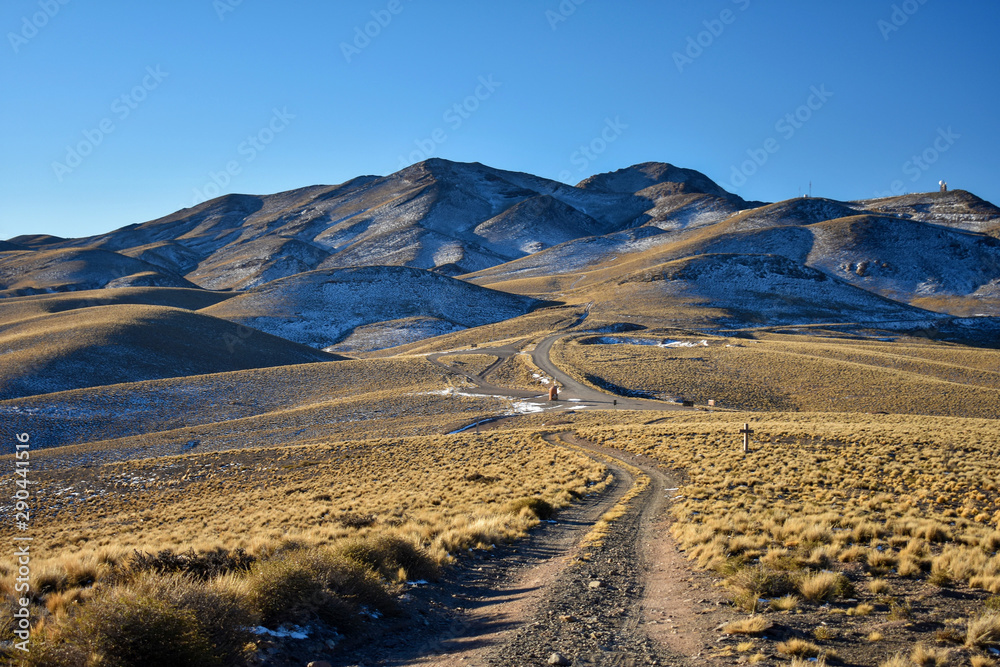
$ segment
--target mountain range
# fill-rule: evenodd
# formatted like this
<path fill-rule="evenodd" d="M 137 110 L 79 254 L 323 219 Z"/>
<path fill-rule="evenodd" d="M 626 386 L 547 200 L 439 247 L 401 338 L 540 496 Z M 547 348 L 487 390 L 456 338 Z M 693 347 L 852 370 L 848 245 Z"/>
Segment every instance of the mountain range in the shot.
<path fill-rule="evenodd" d="M 433 338 L 502 322 L 508 331 L 529 334 L 542 314 L 571 304 L 586 308 L 586 327 L 679 327 L 707 329 L 847 323 L 921 329 L 951 325 L 993 333 L 1000 310 L 1000 208 L 962 190 L 853 201 L 801 197 L 771 204 L 745 201 L 697 171 L 652 162 L 589 177 L 575 186 L 528 174 L 432 158 L 385 177 L 361 176 L 336 186 L 312 186 L 271 195 L 227 195 L 158 219 L 81 239 L 26 234 L 0 242 L 0 356 L 5 360 L 0 398 L 113 382 L 336 359 L 338 354 L 367 354 Z M 118 360 L 93 373 L 72 373 L 102 359 Z"/>

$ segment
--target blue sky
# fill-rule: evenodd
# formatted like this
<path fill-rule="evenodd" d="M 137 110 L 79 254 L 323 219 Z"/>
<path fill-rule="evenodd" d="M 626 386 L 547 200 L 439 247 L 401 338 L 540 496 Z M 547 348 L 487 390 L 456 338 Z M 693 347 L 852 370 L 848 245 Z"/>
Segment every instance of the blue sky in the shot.
<path fill-rule="evenodd" d="M 711 0 L 697 3 L 673 1 L 547 0 L 508 3 L 449 0 L 367 0 L 272 2 L 261 0 L 175 0 L 164 4 L 118 0 L 7 0 L 0 9 L 3 157 L 0 168 L 0 239 L 31 232 L 80 237 L 159 217 L 217 194 L 232 192 L 263 194 L 319 183 L 338 183 L 361 174 L 387 174 L 427 156 L 477 162 L 571 182 L 643 161 L 662 161 L 699 170 L 746 199 L 779 200 L 807 192 L 839 199 L 866 198 L 880 193 L 936 190 L 940 179 L 1000 204 L 998 115 L 1000 104 L 1000 3 L 988 0 L 947 3 L 942 0 L 807 2 L 800 0 Z"/>

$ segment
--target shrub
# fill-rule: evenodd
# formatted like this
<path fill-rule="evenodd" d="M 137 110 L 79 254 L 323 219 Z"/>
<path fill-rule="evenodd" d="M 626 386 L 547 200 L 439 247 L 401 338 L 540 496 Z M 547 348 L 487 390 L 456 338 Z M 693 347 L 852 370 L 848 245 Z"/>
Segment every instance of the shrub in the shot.
<path fill-rule="evenodd" d="M 904 620 L 909 619 L 912 615 L 912 604 L 907 600 L 892 600 L 889 605 L 890 609 L 887 617 L 891 620 Z"/>
<path fill-rule="evenodd" d="M 336 555 L 364 566 L 377 573 L 389 581 L 397 580 L 400 570 L 405 570 L 406 577 L 414 579 L 435 579 L 439 573 L 437 565 L 427 553 L 411 542 L 395 536 L 377 536 L 379 537 L 356 538 L 343 541 L 333 547 L 333 551 Z"/>
<path fill-rule="evenodd" d="M 874 595 L 888 595 L 891 589 L 889 582 L 884 579 L 873 579 L 869 582 L 868 587 L 869 591 Z"/>
<path fill-rule="evenodd" d="M 529 510 L 533 514 L 540 520 L 548 520 L 553 518 L 556 514 L 557 510 L 552 504 L 542 498 L 532 497 L 524 497 L 512 501 L 508 506 L 508 512 L 514 514 L 518 514 L 525 509 Z"/>
<path fill-rule="evenodd" d="M 246 600 L 227 590 L 198 580 L 190 575 L 175 574 L 165 576 L 145 575 L 128 586 L 128 590 L 133 594 L 165 601 L 177 608 L 193 613 L 201 632 L 212 646 L 212 652 L 220 664 L 228 666 L 245 664 L 243 649 L 254 637 L 247 629 L 258 622 Z"/>
<path fill-rule="evenodd" d="M 177 553 L 169 549 L 163 550 L 154 555 L 136 550 L 128 560 L 126 566 L 128 571 L 134 573 L 154 572 L 160 574 L 185 573 L 202 580 L 207 580 L 229 572 L 249 571 L 256 559 L 241 548 L 230 551 L 220 548 L 208 552 L 196 553 L 193 548 L 186 552 Z"/>
<path fill-rule="evenodd" d="M 879 663 L 879 667 L 911 667 L 910 663 L 906 656 L 901 653 L 897 653 L 886 660 Z"/>
<path fill-rule="evenodd" d="M 247 582 L 247 599 L 263 624 L 273 626 L 288 622 L 303 623 L 316 614 L 338 627 L 351 623 L 353 614 L 349 604 L 328 592 L 324 584 L 313 568 L 294 557 L 287 555 L 277 557 L 258 563 L 252 571 Z"/>
<path fill-rule="evenodd" d="M 138 664 L 147 667 L 168 667 L 221 665 L 221 660 L 214 654 L 210 641 L 202 632 L 196 614 L 191 610 L 178 608 L 168 602 L 143 595 L 136 595 L 127 589 L 113 589 L 111 593 L 94 599 L 81 610 L 71 631 L 69 643 L 88 647 L 96 659 L 90 663 L 110 667 L 131 667 Z"/>
<path fill-rule="evenodd" d="M 947 652 L 942 651 L 940 652 L 920 644 L 915 647 L 911 653 L 910 658 L 911 663 L 919 667 L 933 667 L 940 664 L 943 665 L 948 663 Z"/>
<path fill-rule="evenodd" d="M 727 581 L 730 587 L 739 592 L 759 597 L 772 598 L 782 596 L 794 590 L 794 586 L 792 580 L 785 572 L 775 571 L 760 565 L 755 565 L 737 570 Z"/>
<path fill-rule="evenodd" d="M 847 610 L 847 616 L 867 616 L 874 612 L 874 605 L 863 603 Z"/>
<path fill-rule="evenodd" d="M 244 584 L 244 593 L 251 607 L 265 625 L 276 625 L 287 622 L 303 623 L 316 616 L 341 630 L 352 630 L 358 623 L 358 607 L 367 606 L 383 612 L 395 611 L 394 601 L 374 571 L 367 566 L 330 550 L 309 552 L 301 551 L 288 552 L 256 564 Z"/>

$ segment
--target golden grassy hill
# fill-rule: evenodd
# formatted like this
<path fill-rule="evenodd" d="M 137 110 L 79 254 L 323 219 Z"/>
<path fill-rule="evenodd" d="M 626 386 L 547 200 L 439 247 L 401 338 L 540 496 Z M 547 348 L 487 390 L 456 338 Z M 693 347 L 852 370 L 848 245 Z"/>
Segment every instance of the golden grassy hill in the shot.
<path fill-rule="evenodd" d="M 20 296 L 47 292 L 84 290 L 101 288 L 115 282 L 126 287 L 130 280 L 137 280 L 139 285 L 169 287 L 196 287 L 182 277 L 167 270 L 137 259 L 99 248 L 65 249 L 44 249 L 0 253 L 0 296 Z"/>
<path fill-rule="evenodd" d="M 192 438 L 203 438 L 203 448 L 224 448 L 305 441 L 345 433 L 357 437 L 378 428 L 379 433 L 401 433 L 411 428 L 404 421 L 418 422 L 436 432 L 442 427 L 441 412 L 465 413 L 472 407 L 430 392 L 448 387 L 442 371 L 420 356 L 384 359 L 356 360 L 263 368 L 90 387 L 10 400 L 0 403 L 0 415 L 30 420 L 32 432 L 42 446 L 63 452 L 67 445 L 94 442 L 91 452 L 124 451 L 139 447 L 175 444 L 169 453 Z"/>
<path fill-rule="evenodd" d="M 86 387 L 155 378 L 175 377 L 241 369 L 333 360 L 337 357 L 219 319 L 175 308 L 140 305 L 118 305 L 87 308 L 44 315 L 12 324 L 0 330 L 0 348 L 3 352 L 3 372 L 0 399 Z"/>
<path fill-rule="evenodd" d="M 682 396 L 703 405 L 712 398 L 720 408 L 766 411 L 786 410 L 937 415 L 994 419 L 1000 416 L 1000 351 L 910 339 L 892 342 L 846 338 L 773 334 L 762 333 L 752 338 L 677 338 L 693 347 L 668 347 L 628 344 L 628 341 L 663 342 L 663 337 L 587 337 L 556 347 L 555 360 L 592 385 L 616 386 L 623 390 L 661 398 Z M 606 344 L 617 339 L 626 344 Z"/>
<path fill-rule="evenodd" d="M 235 293 L 217 292 L 185 288 L 139 287 L 129 287 L 114 289 L 90 290 L 75 292 L 16 297 L 0 300 L 0 327 L 19 321 L 49 314 L 98 306 L 125 304 L 161 306 L 191 310 L 199 310 L 233 297 Z"/>

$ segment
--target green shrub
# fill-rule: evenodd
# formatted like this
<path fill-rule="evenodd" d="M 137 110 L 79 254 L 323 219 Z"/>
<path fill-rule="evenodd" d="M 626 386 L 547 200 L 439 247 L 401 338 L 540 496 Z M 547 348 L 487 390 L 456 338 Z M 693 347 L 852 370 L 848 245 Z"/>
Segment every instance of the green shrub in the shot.
<path fill-rule="evenodd" d="M 395 611 L 395 603 L 379 576 L 370 568 L 331 550 L 304 553 L 298 556 L 299 560 L 307 565 L 326 589 L 341 598 L 355 605 L 368 607 L 383 612 Z"/>
<path fill-rule="evenodd" d="M 137 595 L 126 589 L 115 589 L 109 594 L 92 600 L 79 612 L 68 643 L 87 646 L 97 659 L 90 663 L 110 667 L 131 667 L 138 665 L 154 667 L 210 666 L 223 664 L 213 651 L 210 641 L 202 632 L 195 612 L 189 609 L 180 609 L 166 601 L 143 595 Z"/>
<path fill-rule="evenodd" d="M 258 562 L 249 574 L 247 598 L 252 608 L 258 615 L 263 624 L 272 627 L 287 622 L 301 623 L 320 610 L 328 607 L 335 616 L 334 606 L 347 606 L 346 602 L 334 600 L 326 591 L 323 583 L 312 568 L 290 555 L 285 555 Z"/>
<path fill-rule="evenodd" d="M 248 629 L 259 621 L 247 602 L 231 592 L 217 589 L 189 575 L 170 575 L 166 576 L 146 575 L 128 586 L 134 593 L 165 601 L 178 608 L 193 613 L 201 632 L 211 644 L 213 654 L 221 665 L 232 666 L 245 664 L 244 646 L 254 638 Z"/>
<path fill-rule="evenodd" d="M 363 606 L 384 612 L 395 611 L 394 601 L 374 571 L 365 565 L 328 550 L 291 552 L 257 563 L 251 572 L 247 584 L 247 597 L 251 606 L 265 625 L 272 626 L 288 622 L 305 623 L 315 616 L 343 631 L 353 629 L 359 622 L 359 608 Z"/>
<path fill-rule="evenodd" d="M 396 581 L 401 569 L 405 571 L 405 577 L 412 579 L 436 579 L 439 573 L 437 564 L 421 549 L 411 542 L 397 537 L 389 536 L 348 539 L 335 545 L 332 550 L 336 555 L 364 566 L 377 573 L 389 581 Z"/>

